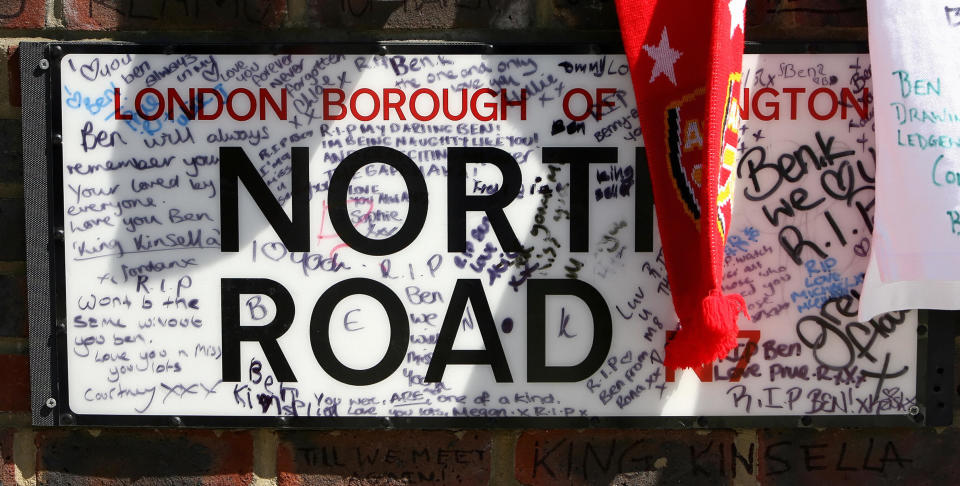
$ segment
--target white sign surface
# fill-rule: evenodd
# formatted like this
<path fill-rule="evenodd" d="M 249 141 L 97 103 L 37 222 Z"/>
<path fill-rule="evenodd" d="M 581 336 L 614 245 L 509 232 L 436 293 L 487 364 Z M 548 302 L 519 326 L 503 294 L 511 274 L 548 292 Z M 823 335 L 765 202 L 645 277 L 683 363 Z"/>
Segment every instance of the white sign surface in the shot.
<path fill-rule="evenodd" d="M 636 109 L 625 58 L 619 55 L 369 55 L 69 54 L 60 62 L 67 333 L 67 395 L 73 413 L 107 415 L 378 417 L 597 417 L 700 415 L 903 414 L 916 404 L 916 313 L 892 313 L 863 324 L 854 321 L 870 240 L 874 174 L 872 108 L 865 103 L 871 70 L 867 55 L 747 55 L 734 226 L 728 239 L 725 291 L 744 295 L 753 321 L 741 320 L 741 345 L 727 358 L 702 369 L 674 373 L 661 365 L 665 341 L 677 324 L 655 227 Z"/>

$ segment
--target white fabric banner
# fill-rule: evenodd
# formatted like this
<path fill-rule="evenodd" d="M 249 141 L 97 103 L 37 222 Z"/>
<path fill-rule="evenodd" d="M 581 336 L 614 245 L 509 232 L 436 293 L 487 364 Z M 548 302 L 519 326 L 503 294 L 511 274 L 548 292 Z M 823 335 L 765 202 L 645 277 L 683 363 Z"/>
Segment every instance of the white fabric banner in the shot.
<path fill-rule="evenodd" d="M 907 308 L 960 309 L 960 61 L 954 49 L 960 44 L 960 10 L 928 2 L 904 2 L 900 0 L 871 0 L 868 4 L 869 36 L 873 78 L 877 156 L 875 224 L 871 257 L 863 289 L 859 318 L 865 321 L 880 313 Z"/>

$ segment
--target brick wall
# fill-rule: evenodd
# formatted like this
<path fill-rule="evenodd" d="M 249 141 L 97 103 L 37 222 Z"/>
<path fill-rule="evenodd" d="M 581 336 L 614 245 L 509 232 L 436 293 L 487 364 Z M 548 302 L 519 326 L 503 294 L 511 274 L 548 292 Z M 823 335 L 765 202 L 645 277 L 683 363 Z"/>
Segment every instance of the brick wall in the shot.
<path fill-rule="evenodd" d="M 593 40 L 618 39 L 613 0 L 250 0 L 186 1 L 110 0 L 0 0 L 0 141 L 0 225 L 6 236 L 0 239 L 0 484 L 323 484 L 379 485 L 408 483 L 459 484 L 832 484 L 840 480 L 873 484 L 950 484 L 960 475 L 960 463 L 949 459 L 960 446 L 960 428 L 912 430 L 884 429 L 689 430 L 681 431 L 610 430 L 528 430 L 282 432 L 263 430 L 34 429 L 30 427 L 25 284 L 23 198 L 17 44 L 22 39 L 104 39 L 160 41 L 436 39 L 490 41 L 556 38 Z M 751 0 L 748 4 L 747 40 L 866 40 L 864 0 Z"/>

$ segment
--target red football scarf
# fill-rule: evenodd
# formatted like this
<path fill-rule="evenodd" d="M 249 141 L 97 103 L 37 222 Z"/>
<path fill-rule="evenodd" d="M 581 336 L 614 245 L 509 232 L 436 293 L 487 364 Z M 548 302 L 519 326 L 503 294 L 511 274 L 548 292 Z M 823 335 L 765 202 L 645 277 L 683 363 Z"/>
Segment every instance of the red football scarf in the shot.
<path fill-rule="evenodd" d="M 747 308 L 741 295 L 721 293 L 725 232 L 730 226 L 739 123 L 737 97 L 740 92 L 740 75 L 744 34 L 744 0 L 616 0 L 626 55 L 630 66 L 651 175 L 655 205 L 674 305 L 680 321 L 680 329 L 666 345 L 665 365 L 670 368 L 695 367 L 723 357 L 736 346 L 737 318 Z"/>

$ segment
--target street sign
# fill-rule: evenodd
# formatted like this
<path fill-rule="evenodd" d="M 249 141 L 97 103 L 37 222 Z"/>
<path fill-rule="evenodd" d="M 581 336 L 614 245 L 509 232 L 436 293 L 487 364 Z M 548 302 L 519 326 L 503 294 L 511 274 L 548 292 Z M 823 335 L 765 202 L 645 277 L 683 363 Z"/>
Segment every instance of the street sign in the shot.
<path fill-rule="evenodd" d="M 50 129 L 58 141 L 48 159 L 51 231 L 53 292 L 46 296 L 60 322 L 51 381 L 58 424 L 279 424 L 305 426 L 460 426 L 473 423 L 514 425 L 691 424 L 685 417 L 836 416 L 893 415 L 906 424 L 917 411 L 917 313 L 899 311 L 862 324 L 853 321 L 870 242 L 874 168 L 868 57 L 863 54 L 745 56 L 734 224 L 728 238 L 724 290 L 744 295 L 753 321 L 741 320 L 739 345 L 725 360 L 684 372 L 663 368 L 663 345 L 677 328 L 654 210 L 628 65 L 623 54 L 522 53 L 476 54 L 462 48 L 394 50 L 386 54 L 324 48 L 265 54 L 197 46 L 166 53 L 149 47 L 64 45 L 51 62 Z M 688 146 L 710 135 L 691 125 L 678 134 Z"/>

